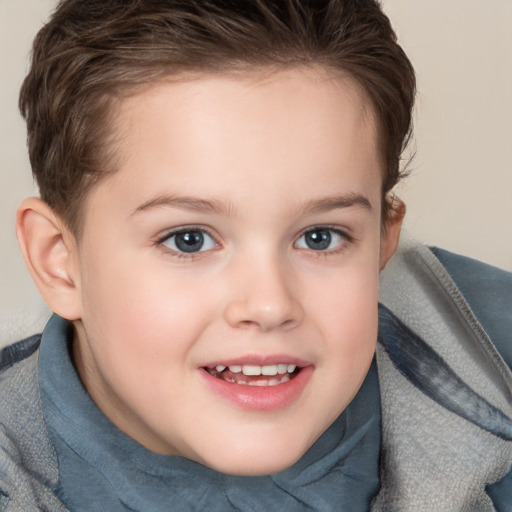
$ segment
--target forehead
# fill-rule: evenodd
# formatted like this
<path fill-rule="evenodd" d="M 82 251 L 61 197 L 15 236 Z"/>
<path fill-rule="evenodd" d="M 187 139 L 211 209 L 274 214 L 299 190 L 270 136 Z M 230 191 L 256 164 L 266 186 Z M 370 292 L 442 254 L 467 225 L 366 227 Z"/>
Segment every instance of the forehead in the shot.
<path fill-rule="evenodd" d="M 279 179 L 286 178 L 301 186 L 309 179 L 311 188 L 317 185 L 317 177 L 324 179 L 327 188 L 330 177 L 343 177 L 347 188 L 370 185 L 380 191 L 381 164 L 378 157 L 377 124 L 365 95 L 353 80 L 338 73 L 315 68 L 300 68 L 287 70 L 215 75 L 183 76 L 159 83 L 120 101 L 113 122 L 117 168 L 111 177 L 116 183 L 138 180 L 137 192 L 140 197 L 154 195 L 154 182 L 149 178 L 154 174 L 163 192 L 176 186 L 181 193 L 194 194 L 198 187 L 214 195 L 214 191 L 232 194 L 235 188 L 245 188 L 247 193 L 272 189 Z"/>

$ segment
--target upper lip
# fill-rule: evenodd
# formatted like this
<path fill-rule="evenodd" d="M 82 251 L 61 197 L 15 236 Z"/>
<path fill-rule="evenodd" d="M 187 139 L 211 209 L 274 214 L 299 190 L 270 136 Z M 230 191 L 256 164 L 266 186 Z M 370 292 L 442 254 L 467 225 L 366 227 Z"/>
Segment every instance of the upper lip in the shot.
<path fill-rule="evenodd" d="M 258 355 L 249 355 L 226 359 L 219 359 L 202 365 L 199 367 L 214 368 L 220 365 L 228 367 L 238 365 L 242 366 L 246 365 L 259 366 L 267 366 L 281 364 L 292 364 L 299 367 L 311 366 L 312 363 L 303 359 L 283 354 L 279 355 L 270 355 L 266 356 Z"/>

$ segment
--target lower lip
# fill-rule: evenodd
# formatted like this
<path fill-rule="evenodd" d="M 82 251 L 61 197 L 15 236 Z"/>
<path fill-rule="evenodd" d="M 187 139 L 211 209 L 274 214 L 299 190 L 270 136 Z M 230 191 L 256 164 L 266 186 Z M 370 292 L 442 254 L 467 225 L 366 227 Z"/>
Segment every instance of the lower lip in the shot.
<path fill-rule="evenodd" d="M 298 399 L 309 380 L 313 372 L 313 366 L 301 368 L 298 374 L 287 382 L 274 386 L 254 386 L 231 383 L 213 376 L 203 369 L 199 371 L 208 386 L 213 392 L 230 401 L 242 409 L 254 411 L 275 411 L 286 408 Z"/>

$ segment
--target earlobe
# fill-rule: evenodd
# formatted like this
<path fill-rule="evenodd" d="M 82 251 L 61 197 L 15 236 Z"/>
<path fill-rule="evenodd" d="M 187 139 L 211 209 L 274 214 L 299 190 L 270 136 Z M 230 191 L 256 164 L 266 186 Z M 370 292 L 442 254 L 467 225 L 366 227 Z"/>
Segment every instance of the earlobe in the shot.
<path fill-rule="evenodd" d="M 390 213 L 382 229 L 381 239 L 380 260 L 380 271 L 382 271 L 395 252 L 399 241 L 401 229 L 406 210 L 405 204 L 398 197 L 394 196 L 392 202 Z"/>
<path fill-rule="evenodd" d="M 28 198 L 23 201 L 17 211 L 16 224 L 16 232 L 21 251 L 27 267 L 33 279 L 43 298 L 52 311 L 69 320 L 75 320 L 80 318 L 80 296 L 76 278 L 78 274 L 74 257 L 75 253 L 74 249 L 75 243 L 74 238 L 65 227 L 63 223 L 50 207 L 39 198 Z"/>

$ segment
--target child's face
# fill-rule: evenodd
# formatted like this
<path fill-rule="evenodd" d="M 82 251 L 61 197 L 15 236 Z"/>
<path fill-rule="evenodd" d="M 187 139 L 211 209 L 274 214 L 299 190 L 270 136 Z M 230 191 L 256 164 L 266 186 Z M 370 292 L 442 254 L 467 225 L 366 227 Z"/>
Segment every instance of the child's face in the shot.
<path fill-rule="evenodd" d="M 351 401 L 365 377 L 374 352 L 377 329 L 378 276 L 384 253 L 389 253 L 400 220 L 391 221 L 389 231 L 381 231 L 381 169 L 374 118 L 351 81 L 310 69 L 241 78 L 213 77 L 162 84 L 124 101 L 117 119 L 119 170 L 99 184 L 88 197 L 83 235 L 75 256 L 75 280 L 82 314 L 73 353 L 82 380 L 99 407 L 122 430 L 152 451 L 186 457 L 224 472 L 239 474 L 274 473 L 294 463 Z M 271 375 L 245 376 L 262 371 Z"/>

